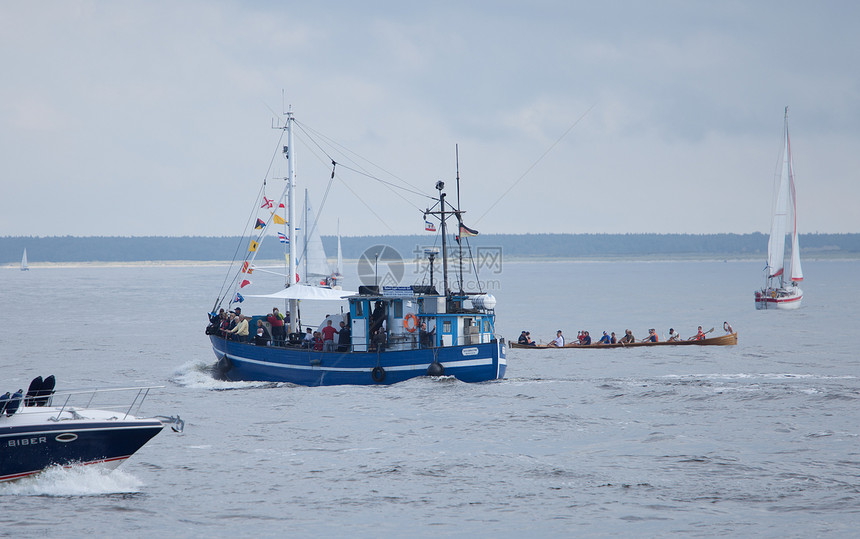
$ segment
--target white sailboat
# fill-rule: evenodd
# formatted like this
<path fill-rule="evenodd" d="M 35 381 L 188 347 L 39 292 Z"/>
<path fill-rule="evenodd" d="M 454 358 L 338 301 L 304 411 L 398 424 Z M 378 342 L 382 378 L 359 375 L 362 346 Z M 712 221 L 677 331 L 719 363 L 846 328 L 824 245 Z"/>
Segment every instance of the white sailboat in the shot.
<path fill-rule="evenodd" d="M 21 271 L 28 271 L 29 269 L 27 254 L 26 248 L 24 248 L 21 264 Z"/>
<path fill-rule="evenodd" d="M 784 124 L 784 145 L 781 171 L 774 199 L 772 223 L 768 245 L 768 254 L 765 287 L 755 292 L 755 304 L 757 310 L 772 309 L 795 309 L 800 307 L 803 293 L 797 284 L 803 280 L 798 239 L 796 212 L 796 195 L 787 118 L 788 108 L 786 106 Z M 785 233 L 791 234 L 791 253 L 788 273 L 790 280 L 786 283 L 785 252 Z"/>
<path fill-rule="evenodd" d="M 298 240 L 297 247 L 297 264 L 301 282 L 305 284 L 314 284 L 318 282 L 322 284 L 329 284 L 325 282 L 332 274 L 322 242 L 317 221 L 306 190 L 305 195 L 305 203 L 301 219 L 301 234 L 296 234 Z"/>

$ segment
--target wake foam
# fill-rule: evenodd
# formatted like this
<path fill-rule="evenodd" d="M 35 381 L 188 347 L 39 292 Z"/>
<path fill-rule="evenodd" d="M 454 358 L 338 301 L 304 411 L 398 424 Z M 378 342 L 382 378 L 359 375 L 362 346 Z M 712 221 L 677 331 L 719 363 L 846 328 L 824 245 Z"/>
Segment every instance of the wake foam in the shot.
<path fill-rule="evenodd" d="M 21 496 L 54 496 L 58 497 L 79 496 L 99 496 L 111 494 L 119 494 L 138 493 L 144 483 L 132 475 L 119 470 L 112 470 L 100 464 L 80 465 L 67 467 L 55 466 L 46 469 L 38 474 L 11 482 L 0 483 L 0 496 L 16 495 Z"/>
<path fill-rule="evenodd" d="M 252 381 L 232 381 L 218 380 L 215 376 L 215 363 L 197 362 L 191 361 L 177 368 L 170 380 L 174 383 L 182 387 L 186 387 L 195 389 L 218 390 L 229 390 L 242 389 L 265 388 L 288 386 L 292 384 L 281 384 L 272 382 Z"/>

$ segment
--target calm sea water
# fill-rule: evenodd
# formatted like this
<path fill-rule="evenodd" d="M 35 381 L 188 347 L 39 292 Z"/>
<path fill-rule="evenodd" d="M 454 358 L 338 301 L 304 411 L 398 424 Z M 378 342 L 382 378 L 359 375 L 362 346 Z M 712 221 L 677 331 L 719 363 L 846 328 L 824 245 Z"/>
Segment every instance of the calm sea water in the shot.
<path fill-rule="evenodd" d="M 850 282 L 860 269 L 860 261 L 805 261 L 804 307 L 796 312 L 755 312 L 751 294 L 761 283 L 761 262 L 510 262 L 487 278 L 495 281 L 499 332 L 512 339 L 524 328 L 546 341 L 560 328 L 571 338 L 582 328 L 594 335 L 628 328 L 641 338 L 650 326 L 665 334 L 670 326 L 689 336 L 698 325 L 720 328 L 727 319 L 739 333 L 739 346 L 606 350 L 510 351 L 506 380 L 468 385 L 449 379 L 418 379 L 388 387 L 306 387 L 214 381 L 208 371 L 215 360 L 202 329 L 226 270 L 222 267 L 131 267 L 0 269 L 2 391 L 24 388 L 36 375 L 56 374 L 60 388 L 165 384 L 143 407 L 150 414 L 179 414 L 188 422 L 183 435 L 164 431 L 110 475 L 94 468 L 51 471 L 38 478 L 0 485 L 0 535 L 17 536 L 297 536 L 762 536 L 766 537 L 855 536 L 860 522 L 860 366 L 855 335 L 860 293 Z M 275 305 L 245 302 L 245 310 L 261 312 Z M 324 313 L 305 308 L 305 321 Z"/>

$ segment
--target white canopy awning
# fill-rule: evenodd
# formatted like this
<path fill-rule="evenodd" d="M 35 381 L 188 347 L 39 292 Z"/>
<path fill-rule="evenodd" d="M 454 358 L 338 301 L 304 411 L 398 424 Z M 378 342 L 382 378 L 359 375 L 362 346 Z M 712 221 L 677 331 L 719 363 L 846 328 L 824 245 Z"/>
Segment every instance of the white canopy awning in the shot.
<path fill-rule="evenodd" d="M 296 284 L 275 293 L 264 295 L 248 295 L 247 297 L 278 299 L 317 300 L 339 301 L 350 296 L 356 295 L 356 292 L 344 290 L 318 287 Z"/>

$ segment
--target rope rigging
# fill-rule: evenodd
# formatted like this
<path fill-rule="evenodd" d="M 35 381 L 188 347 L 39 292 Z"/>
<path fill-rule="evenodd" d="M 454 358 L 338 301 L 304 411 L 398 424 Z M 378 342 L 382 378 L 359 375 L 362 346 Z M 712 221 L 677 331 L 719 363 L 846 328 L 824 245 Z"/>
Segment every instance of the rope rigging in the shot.
<path fill-rule="evenodd" d="M 507 190 L 498 197 L 494 203 L 489 206 L 489 208 L 474 221 L 474 225 L 478 223 L 504 198 L 541 162 L 568 134 L 573 128 L 577 126 L 594 107 L 597 104 L 593 104 L 559 136 L 557 140 L 550 145 L 514 182 Z"/>

